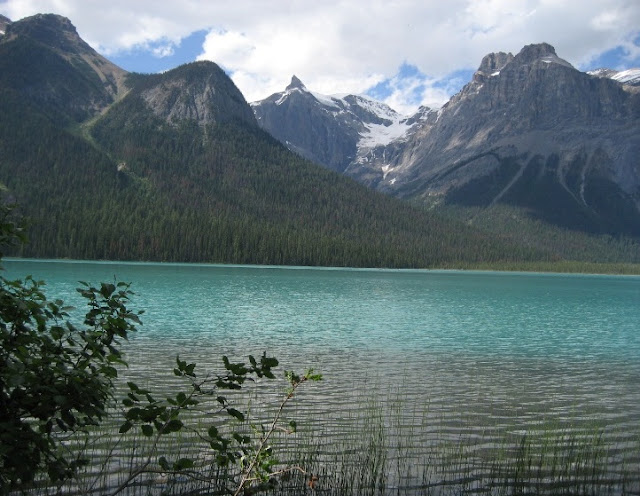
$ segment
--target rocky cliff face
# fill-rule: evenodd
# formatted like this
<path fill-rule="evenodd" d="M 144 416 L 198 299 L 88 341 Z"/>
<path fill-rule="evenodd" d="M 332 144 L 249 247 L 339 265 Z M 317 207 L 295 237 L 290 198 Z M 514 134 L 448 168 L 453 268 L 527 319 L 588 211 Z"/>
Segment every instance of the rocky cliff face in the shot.
<path fill-rule="evenodd" d="M 370 184 L 396 195 L 430 203 L 437 202 L 458 203 L 483 207 L 500 202 L 525 207 L 534 216 L 563 226 L 601 232 L 640 234 L 640 131 L 640 96 L 633 86 L 580 72 L 558 56 L 550 44 L 529 45 L 515 56 L 501 53 L 486 55 L 472 80 L 442 108 L 437 120 L 424 123 L 402 146 L 390 146 L 385 159 L 367 164 L 369 170 L 352 174 L 356 177 L 374 177 Z"/>
<path fill-rule="evenodd" d="M 292 150 L 312 161 L 343 173 L 349 173 L 348 169 L 355 164 L 372 160 L 388 143 L 405 136 L 418 120 L 409 121 L 386 105 L 358 95 L 330 96 L 310 92 L 297 77 L 293 76 L 290 84 L 283 92 L 275 94 L 264 100 L 252 104 L 259 125 Z M 429 109 L 423 109 L 427 114 Z"/>
<path fill-rule="evenodd" d="M 80 38 L 75 28 L 67 18 L 51 14 L 40 14 L 12 23 L 6 19 L 6 34 L 0 38 L 0 89 L 10 89 L 25 97 L 42 111 L 62 121 L 83 122 L 107 111 L 115 102 L 140 98 L 152 113 L 172 124 L 185 120 L 195 121 L 198 125 L 242 122 L 256 126 L 253 112 L 231 79 L 213 62 L 199 62 L 185 65 L 163 74 L 130 77 L 128 73 L 101 56 Z"/>
<path fill-rule="evenodd" d="M 163 74 L 148 76 L 144 82 L 134 90 L 145 102 L 148 107 L 154 114 L 170 123 L 176 123 L 183 120 L 195 121 L 198 125 L 240 122 L 256 125 L 255 118 L 251 109 L 240 92 L 228 76 L 214 62 L 197 62 L 187 64 Z"/>

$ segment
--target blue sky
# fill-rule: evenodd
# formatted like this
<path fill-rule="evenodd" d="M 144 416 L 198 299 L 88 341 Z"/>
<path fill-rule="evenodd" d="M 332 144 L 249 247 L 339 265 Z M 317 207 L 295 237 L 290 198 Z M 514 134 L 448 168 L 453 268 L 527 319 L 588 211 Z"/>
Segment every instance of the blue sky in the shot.
<path fill-rule="evenodd" d="M 146 73 L 164 71 L 194 60 L 212 60 L 224 68 L 249 101 L 259 100 L 284 89 L 295 73 L 311 90 L 326 94 L 341 93 L 366 94 L 386 102 L 398 111 L 409 114 L 422 104 L 439 106 L 468 82 L 485 54 L 497 51 L 516 53 L 526 44 L 545 42 L 552 44 L 559 55 L 583 71 L 605 66 L 619 70 L 640 66 L 640 0 L 446 0 L 396 0 L 364 2 L 357 0 L 240 0 L 230 3 L 226 0 L 134 0 L 0 0 L 0 13 L 14 20 L 38 13 L 55 13 L 69 17 L 83 39 L 105 56 L 126 70 Z"/>

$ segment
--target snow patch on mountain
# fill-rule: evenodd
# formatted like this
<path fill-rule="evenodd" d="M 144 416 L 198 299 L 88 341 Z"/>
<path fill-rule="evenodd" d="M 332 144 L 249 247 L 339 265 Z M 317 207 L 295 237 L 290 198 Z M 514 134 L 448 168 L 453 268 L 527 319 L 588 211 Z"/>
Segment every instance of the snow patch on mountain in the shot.
<path fill-rule="evenodd" d="M 385 146 L 396 140 L 406 136 L 409 131 L 415 124 L 409 126 L 406 122 L 406 118 L 401 121 L 396 121 L 389 124 L 365 124 L 368 132 L 361 133 L 361 139 L 358 144 L 358 148 L 372 148 L 378 146 Z"/>
<path fill-rule="evenodd" d="M 299 92 L 301 92 L 305 91 L 299 88 L 291 88 L 293 89 L 288 89 L 282 93 L 281 97 L 275 102 L 276 105 L 280 105 L 286 101 L 290 96 L 292 93 Z M 255 102 L 258 103 L 260 102 Z"/>
<path fill-rule="evenodd" d="M 606 68 L 601 68 L 592 71 L 588 71 L 587 74 L 598 77 L 611 79 L 619 82 L 625 84 L 640 85 L 640 68 L 634 68 L 622 71 L 618 71 Z"/>
<path fill-rule="evenodd" d="M 612 79 L 624 83 L 632 82 L 632 81 L 636 82 L 640 81 L 640 68 L 636 68 L 617 72 L 616 74 L 612 76 Z"/>
<path fill-rule="evenodd" d="M 341 107 L 339 103 L 340 99 L 332 96 L 329 96 L 314 92 L 310 92 L 320 103 L 326 106 L 335 108 L 340 109 Z"/>
<path fill-rule="evenodd" d="M 360 149 L 387 145 L 393 141 L 402 138 L 416 123 L 409 124 L 407 117 L 400 114 L 384 103 L 377 101 L 361 95 L 344 94 L 334 95 L 326 95 L 315 92 L 309 92 L 314 98 L 328 110 L 336 113 L 349 112 L 359 116 L 364 128 L 360 134 L 361 138 L 357 146 Z"/>
<path fill-rule="evenodd" d="M 573 67 L 570 63 L 554 54 L 550 54 L 552 55 L 548 55 L 541 57 L 542 62 L 549 64 L 553 63 L 565 66 L 566 67 L 573 68 Z"/>

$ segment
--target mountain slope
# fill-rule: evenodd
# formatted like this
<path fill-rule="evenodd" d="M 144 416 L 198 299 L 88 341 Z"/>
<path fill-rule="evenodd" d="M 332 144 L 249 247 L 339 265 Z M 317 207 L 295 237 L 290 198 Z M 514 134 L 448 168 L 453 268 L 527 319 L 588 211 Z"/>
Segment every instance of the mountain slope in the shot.
<path fill-rule="evenodd" d="M 68 19 L 51 14 L 40 14 L 7 24 L 5 35 L 0 38 L 0 86 L 5 90 L 15 91 L 52 117 L 70 123 L 83 121 L 101 112 L 126 91 L 125 80 L 126 72 L 113 64 L 96 52 L 79 37 L 74 27 Z"/>
<path fill-rule="evenodd" d="M 252 110 L 227 76 L 213 63 L 192 63 L 160 75 L 123 75 L 128 91 L 121 92 L 103 81 L 84 57 L 92 53 L 71 34 L 70 22 L 56 16 L 37 16 L 10 24 L 0 44 L 0 150 L 0 183 L 31 220 L 30 243 L 19 253 L 25 256 L 206 262 L 401 267 L 460 266 L 480 262 L 548 259 L 550 255 L 511 243 L 505 243 L 456 222 L 450 222 L 370 190 L 341 175 L 319 167 L 295 155 L 257 127 Z M 30 60 L 48 61 L 51 74 L 30 64 Z"/>
<path fill-rule="evenodd" d="M 487 55 L 471 81 L 438 112 L 422 109 L 415 117 L 402 121 L 405 133 L 362 154 L 357 144 L 365 139 L 362 124 L 345 121 L 313 100 L 309 91 L 304 101 L 284 92 L 254 106 L 263 126 L 291 148 L 316 161 L 337 169 L 365 184 L 389 194 L 427 206 L 457 205 L 472 208 L 475 216 L 496 205 L 507 205 L 530 217 L 561 228 L 596 234 L 640 236 L 640 122 L 640 91 L 636 85 L 638 71 L 598 71 L 592 74 L 582 73 L 558 56 L 553 47 L 545 43 L 524 47 L 519 54 L 496 53 Z M 314 146 L 324 146 L 325 129 L 332 129 L 339 139 L 348 138 L 352 151 L 338 167 L 314 150 Z M 288 132 L 287 119 L 293 119 L 296 125 Z M 307 116 L 308 122 L 294 119 L 299 114 Z M 277 111 L 277 105 L 287 105 L 287 112 Z"/>

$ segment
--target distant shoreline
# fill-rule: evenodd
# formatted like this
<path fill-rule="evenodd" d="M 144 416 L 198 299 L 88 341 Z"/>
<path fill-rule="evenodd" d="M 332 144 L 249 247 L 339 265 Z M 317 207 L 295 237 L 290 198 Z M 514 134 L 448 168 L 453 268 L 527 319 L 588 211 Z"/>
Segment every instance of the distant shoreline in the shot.
<path fill-rule="evenodd" d="M 485 271 L 539 273 L 550 273 L 596 275 L 627 275 L 640 276 L 640 263 L 593 262 L 573 261 L 567 260 L 552 262 L 503 262 L 481 263 L 458 263 L 447 265 L 428 267 L 411 267 L 403 268 L 381 267 L 362 267 L 278 265 L 209 263 L 203 262 L 178 262 L 139 260 L 102 260 L 58 258 L 38 258 L 9 256 L 3 257 L 4 261 L 52 262 L 80 264 L 85 263 L 138 265 L 151 264 L 158 264 L 172 266 L 202 266 L 228 268 L 239 267 L 274 269 L 287 269 L 310 270 L 316 269 L 331 270 L 348 270 L 361 271 L 374 270 L 400 272 L 405 271 Z"/>

